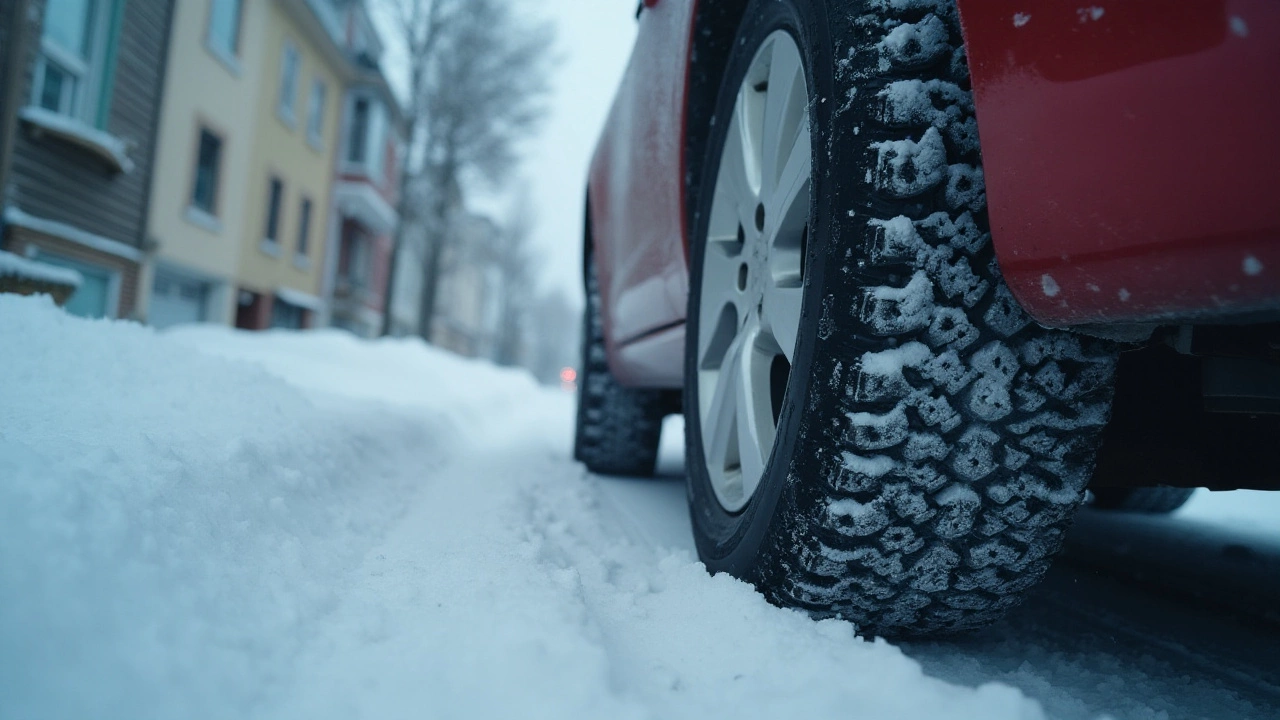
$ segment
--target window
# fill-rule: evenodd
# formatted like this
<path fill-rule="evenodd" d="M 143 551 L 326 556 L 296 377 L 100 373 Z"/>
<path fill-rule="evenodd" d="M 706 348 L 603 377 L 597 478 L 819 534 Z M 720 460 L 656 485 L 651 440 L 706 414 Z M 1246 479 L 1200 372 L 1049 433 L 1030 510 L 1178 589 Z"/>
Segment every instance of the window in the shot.
<path fill-rule="evenodd" d="M 279 178 L 271 177 L 269 188 L 269 196 L 265 234 L 265 239 L 272 243 L 279 243 L 279 231 L 284 190 L 283 182 Z"/>
<path fill-rule="evenodd" d="M 295 111 L 300 60 L 298 50 L 291 44 L 286 43 L 282 53 L 278 110 L 281 117 L 292 127 L 296 121 L 296 115 Z"/>
<path fill-rule="evenodd" d="M 190 205 L 210 215 L 217 215 L 217 201 L 222 142 L 219 137 L 205 128 L 200 128 L 195 173 Z"/>
<path fill-rule="evenodd" d="M 367 157 L 367 146 L 369 133 L 370 111 L 370 104 L 368 98 L 357 98 L 353 104 L 348 138 L 347 159 L 350 163 L 361 164 L 365 162 Z"/>
<path fill-rule="evenodd" d="M 344 156 L 347 164 L 356 167 L 348 169 L 362 172 L 372 178 L 380 178 L 383 173 L 387 126 L 386 110 L 382 103 L 368 97 L 356 95 L 352 100 L 346 146 Z"/>
<path fill-rule="evenodd" d="M 233 61 L 239 54 L 240 25 L 242 6 L 241 0 L 212 0 L 210 11 L 207 40 L 209 47 L 224 60 Z"/>
<path fill-rule="evenodd" d="M 298 239 L 296 249 L 296 254 L 300 256 L 306 256 L 308 252 L 311 213 L 312 209 L 312 201 L 308 198 L 302 198 L 300 206 L 299 229 Z"/>
<path fill-rule="evenodd" d="M 305 310 L 284 300 L 277 295 L 272 303 L 271 328 L 296 329 L 303 329 L 304 325 Z"/>
<path fill-rule="evenodd" d="M 347 221 L 343 227 L 341 269 L 343 278 L 353 287 L 363 289 L 369 284 L 371 271 L 371 262 L 369 242 L 362 228 L 354 222 Z"/>
<path fill-rule="evenodd" d="M 49 0 L 45 7 L 42 36 L 33 81 L 33 103 L 50 111 L 75 117 L 95 125 L 98 112 L 106 41 L 106 29 L 113 3 L 108 0 Z"/>
<path fill-rule="evenodd" d="M 309 103 L 307 128 L 308 140 L 314 145 L 318 147 L 322 141 L 323 127 L 327 90 L 326 84 L 318 78 L 314 80 Z"/>

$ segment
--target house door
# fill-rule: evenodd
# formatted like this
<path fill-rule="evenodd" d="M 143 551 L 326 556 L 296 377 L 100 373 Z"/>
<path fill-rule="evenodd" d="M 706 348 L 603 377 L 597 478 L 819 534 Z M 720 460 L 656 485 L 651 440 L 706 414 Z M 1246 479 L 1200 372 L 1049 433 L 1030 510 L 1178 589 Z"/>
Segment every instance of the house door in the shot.
<path fill-rule="evenodd" d="M 119 274 L 103 267 L 64 258 L 54 255 L 38 252 L 34 258 L 41 262 L 78 271 L 82 277 L 82 282 L 63 307 L 68 313 L 83 317 L 92 318 L 115 317 L 118 303 L 119 287 Z"/>
<path fill-rule="evenodd" d="M 179 324 L 200 322 L 206 319 L 206 307 L 209 290 L 208 283 L 183 278 L 167 272 L 159 271 L 156 275 L 148 315 L 148 322 L 155 327 L 164 328 Z"/>

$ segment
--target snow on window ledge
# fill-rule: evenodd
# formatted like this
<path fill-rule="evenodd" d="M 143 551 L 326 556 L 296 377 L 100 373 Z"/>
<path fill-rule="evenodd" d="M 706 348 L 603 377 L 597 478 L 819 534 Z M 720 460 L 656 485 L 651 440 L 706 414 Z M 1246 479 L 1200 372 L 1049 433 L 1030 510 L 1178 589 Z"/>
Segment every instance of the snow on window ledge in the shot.
<path fill-rule="evenodd" d="M 184 219 L 189 223 L 213 233 L 218 234 L 222 233 L 222 224 L 218 218 L 204 210 L 193 205 L 188 205 L 184 212 Z"/>
<path fill-rule="evenodd" d="M 324 309 L 324 304 L 322 299 L 314 295 L 291 288 L 280 286 L 275 289 L 275 297 L 287 304 L 315 312 L 320 312 Z"/>
<path fill-rule="evenodd" d="M 78 146 L 103 159 L 113 171 L 128 174 L 135 168 L 134 163 L 128 156 L 129 144 L 123 140 L 74 118 L 34 106 L 26 106 L 19 111 L 19 117 L 30 126 L 33 133 L 45 134 L 68 143 Z"/>
<path fill-rule="evenodd" d="M 305 271 L 310 269 L 311 265 L 311 261 L 309 256 L 301 254 L 295 254 L 293 260 L 293 264 L 295 268 Z"/>
<path fill-rule="evenodd" d="M 265 238 L 260 241 L 259 248 L 265 254 L 276 258 L 280 257 L 281 253 L 280 245 L 277 241 L 267 238 Z"/>
<path fill-rule="evenodd" d="M 4 251 L 0 251 L 0 278 L 10 277 L 43 284 L 78 288 L 82 283 L 83 279 L 80 273 L 74 270 L 32 260 Z"/>

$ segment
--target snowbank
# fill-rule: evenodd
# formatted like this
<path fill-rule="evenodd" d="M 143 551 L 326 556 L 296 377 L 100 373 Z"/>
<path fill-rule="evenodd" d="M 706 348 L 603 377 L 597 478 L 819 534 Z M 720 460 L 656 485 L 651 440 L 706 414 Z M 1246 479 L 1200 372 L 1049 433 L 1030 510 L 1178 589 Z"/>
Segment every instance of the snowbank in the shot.
<path fill-rule="evenodd" d="M 364 342 L 336 332 L 244 334 L 217 328 L 187 328 L 163 335 L 130 323 L 71 319 L 45 299 L 0 296 L 0 714 L 9 717 L 378 717 L 716 718 L 720 717 L 1039 718 L 1039 706 L 1008 686 L 959 687 L 928 677 L 894 646 L 856 639 L 851 625 L 773 608 L 748 586 L 726 577 L 709 577 L 688 551 L 643 542 L 600 494 L 600 482 L 567 458 L 572 398 L 538 388 L 527 375 L 449 356 L 412 341 Z"/>
<path fill-rule="evenodd" d="M 0 251 L 0 277 L 14 277 L 47 284 L 67 286 L 75 288 L 81 284 L 83 279 L 80 273 L 73 270 L 31 260 L 8 252 Z"/>

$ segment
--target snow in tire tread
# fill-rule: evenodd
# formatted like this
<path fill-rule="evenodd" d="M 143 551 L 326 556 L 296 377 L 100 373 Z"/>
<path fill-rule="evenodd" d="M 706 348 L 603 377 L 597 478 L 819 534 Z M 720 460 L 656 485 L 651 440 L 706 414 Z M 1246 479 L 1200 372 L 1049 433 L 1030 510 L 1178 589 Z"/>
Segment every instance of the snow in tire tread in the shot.
<path fill-rule="evenodd" d="M 904 635 L 960 631 L 985 625 L 1007 611 L 1042 576 L 1083 499 L 1102 429 L 1109 415 L 1116 352 L 1110 344 L 1039 327 L 1023 312 L 1000 277 L 988 231 L 981 161 L 958 20 L 951 0 L 879 0 L 871 13 L 847 20 L 849 46 L 838 48 L 837 88 L 851 87 L 845 111 L 855 114 L 856 131 L 832 139 L 866 146 L 864 186 L 866 205 L 849 210 L 865 229 L 861 237 L 844 237 L 828 252 L 827 286 L 814 376 L 832 379 L 810 390 L 809 415 L 800 437 L 821 459 L 803 460 L 805 482 L 790 482 L 781 500 L 782 522 L 762 551 L 756 581 L 773 601 L 855 621 L 865 632 Z"/>

